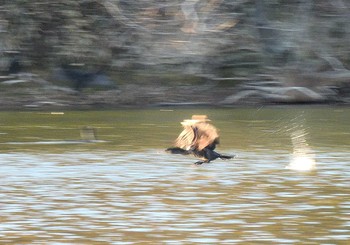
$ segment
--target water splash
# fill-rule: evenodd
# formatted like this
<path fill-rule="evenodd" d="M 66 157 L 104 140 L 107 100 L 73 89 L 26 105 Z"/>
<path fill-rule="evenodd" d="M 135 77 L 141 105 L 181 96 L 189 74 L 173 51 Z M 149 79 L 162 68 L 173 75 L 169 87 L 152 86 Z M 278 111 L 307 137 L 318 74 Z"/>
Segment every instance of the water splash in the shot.
<path fill-rule="evenodd" d="M 303 128 L 295 130 L 291 134 L 291 139 L 293 147 L 292 159 L 291 159 L 290 163 L 285 168 L 300 171 L 308 171 L 315 170 L 316 168 L 316 164 L 315 155 L 309 145 L 308 145 L 306 137 L 307 137 L 308 133 L 304 128 Z"/>

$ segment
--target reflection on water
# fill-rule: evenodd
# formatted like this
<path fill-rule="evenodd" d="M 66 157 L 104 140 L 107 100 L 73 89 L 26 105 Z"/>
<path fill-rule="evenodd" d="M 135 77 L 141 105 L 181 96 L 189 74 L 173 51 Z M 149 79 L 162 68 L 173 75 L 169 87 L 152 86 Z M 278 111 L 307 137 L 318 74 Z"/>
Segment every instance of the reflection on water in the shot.
<path fill-rule="evenodd" d="M 291 138 L 293 149 L 292 157 L 291 161 L 287 167 L 286 168 L 288 169 L 304 171 L 315 170 L 316 166 L 315 155 L 307 143 L 306 139 L 306 135 L 307 135 L 306 131 L 302 129 L 303 130 L 297 130 L 291 133 Z"/>
<path fill-rule="evenodd" d="M 305 127 L 305 117 L 297 117 L 297 121 L 291 122 L 292 127 L 290 131 L 291 131 L 291 140 L 293 149 L 292 158 L 290 162 L 286 167 L 288 169 L 300 171 L 308 171 L 316 169 L 316 164 L 315 155 L 313 151 L 309 145 L 307 141 L 308 131 Z"/>
<path fill-rule="evenodd" d="M 46 118 L 37 118 L 37 114 L 26 114 L 27 122 L 16 121 L 18 113 L 2 114 L 0 118 L 1 145 L 0 156 L 0 244 L 346 244 L 350 239 L 350 191 L 348 187 L 350 179 L 349 147 L 347 140 L 350 132 L 348 122 L 342 120 L 349 115 L 330 110 L 326 116 L 313 110 L 306 113 L 302 126 L 294 127 L 290 120 L 297 117 L 299 110 L 292 111 L 289 118 L 284 111 L 247 110 L 208 110 L 198 112 L 210 116 L 221 131 L 223 145 L 219 149 L 226 153 L 237 153 L 237 158 L 231 161 L 218 161 L 198 167 L 192 164 L 193 160 L 183 156 L 169 155 L 162 150 L 169 145 L 181 126 L 179 122 L 193 113 L 192 109 L 166 114 L 156 111 L 99 112 L 95 114 L 88 112 L 73 113 L 70 117 Z M 310 148 L 317 161 L 317 171 L 299 173 L 285 168 L 296 145 Z M 20 144 L 14 145 L 7 142 L 27 142 L 80 140 L 80 130 L 85 124 L 97 129 L 99 142 L 87 142 L 80 144 L 56 144 L 42 145 Z"/>

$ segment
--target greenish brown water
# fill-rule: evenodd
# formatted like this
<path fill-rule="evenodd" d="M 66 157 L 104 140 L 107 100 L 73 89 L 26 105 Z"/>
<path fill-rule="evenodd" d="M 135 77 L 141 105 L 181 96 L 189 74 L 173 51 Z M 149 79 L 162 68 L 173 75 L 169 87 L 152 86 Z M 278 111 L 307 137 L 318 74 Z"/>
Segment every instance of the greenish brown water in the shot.
<path fill-rule="evenodd" d="M 275 107 L 271 108 L 223 109 L 164 109 L 101 111 L 66 111 L 62 113 L 40 112 L 0 112 L 0 244 L 347 244 L 350 239 L 350 152 L 350 108 L 341 108 Z M 200 166 L 192 165 L 196 160 L 190 157 L 165 154 L 163 149 L 170 146 L 182 128 L 179 122 L 193 114 L 207 114 L 221 131 L 221 143 L 217 151 L 237 155 L 234 160 L 226 161 L 219 160 Z M 306 158 L 317 164 L 315 169 L 306 172 L 286 168 L 291 162 Z M 81 139 L 80 129 L 86 126 L 96 128 L 97 140 L 87 142 Z"/>

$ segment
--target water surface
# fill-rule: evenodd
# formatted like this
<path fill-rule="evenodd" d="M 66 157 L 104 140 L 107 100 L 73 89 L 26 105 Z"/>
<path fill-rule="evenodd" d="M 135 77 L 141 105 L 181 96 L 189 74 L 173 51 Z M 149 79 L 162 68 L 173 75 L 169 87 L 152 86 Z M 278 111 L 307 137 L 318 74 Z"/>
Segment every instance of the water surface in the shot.
<path fill-rule="evenodd" d="M 350 239 L 350 165 L 349 160 L 350 112 L 348 108 L 324 108 L 287 107 L 283 108 L 219 109 L 168 109 L 100 111 L 28 112 L 0 112 L 0 244 L 346 244 Z M 226 161 L 219 160 L 198 167 L 193 164 L 196 160 L 188 157 L 167 154 L 162 150 L 170 145 L 182 128 L 179 122 L 193 114 L 207 114 L 221 131 L 221 143 L 217 151 L 237 155 L 234 160 Z M 307 171 L 284 168 L 301 155 L 316 162 L 315 169 Z M 81 139 L 80 130 L 87 126 L 96 129 L 97 140 L 87 141 Z"/>

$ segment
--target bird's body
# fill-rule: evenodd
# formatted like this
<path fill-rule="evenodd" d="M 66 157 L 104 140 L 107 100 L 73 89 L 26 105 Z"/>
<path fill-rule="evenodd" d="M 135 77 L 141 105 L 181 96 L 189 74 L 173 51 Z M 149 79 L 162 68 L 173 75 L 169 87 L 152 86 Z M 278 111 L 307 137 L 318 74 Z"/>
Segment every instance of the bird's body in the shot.
<path fill-rule="evenodd" d="M 214 126 L 209 123 L 210 120 L 204 115 L 193 115 L 191 120 L 184 120 L 181 124 L 183 125 L 184 129 L 175 141 L 175 147 L 169 148 L 166 151 L 173 154 L 194 155 L 202 160 L 195 163 L 198 164 L 207 163 L 218 158 L 225 159 L 229 159 L 234 157 L 220 154 L 214 151 L 218 143 L 219 145 L 219 135 L 217 130 Z"/>

